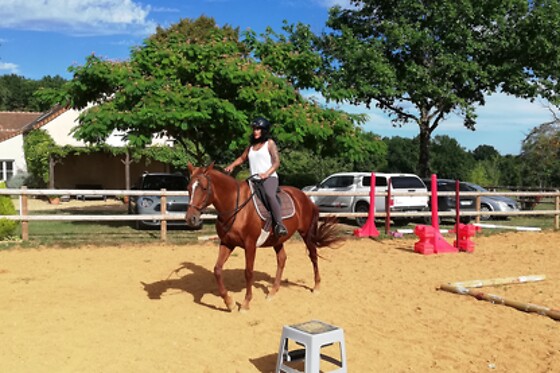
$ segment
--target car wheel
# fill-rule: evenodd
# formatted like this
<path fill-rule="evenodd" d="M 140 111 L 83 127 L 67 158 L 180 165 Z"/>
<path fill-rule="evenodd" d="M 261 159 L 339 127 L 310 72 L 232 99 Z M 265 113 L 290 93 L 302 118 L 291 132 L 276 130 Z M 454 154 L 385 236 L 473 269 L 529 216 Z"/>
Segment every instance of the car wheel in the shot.
<path fill-rule="evenodd" d="M 486 205 L 482 205 L 480 209 L 481 214 L 480 216 L 480 220 L 487 221 L 491 219 L 491 215 L 487 214 L 483 214 L 486 213 L 491 212 L 491 209 Z"/>
<path fill-rule="evenodd" d="M 358 203 L 355 208 L 355 212 L 358 213 L 369 213 L 369 204 L 362 202 L 363 203 Z M 357 217 L 356 220 L 357 225 L 361 227 L 365 224 L 367 220 L 367 216 L 365 217 Z"/>

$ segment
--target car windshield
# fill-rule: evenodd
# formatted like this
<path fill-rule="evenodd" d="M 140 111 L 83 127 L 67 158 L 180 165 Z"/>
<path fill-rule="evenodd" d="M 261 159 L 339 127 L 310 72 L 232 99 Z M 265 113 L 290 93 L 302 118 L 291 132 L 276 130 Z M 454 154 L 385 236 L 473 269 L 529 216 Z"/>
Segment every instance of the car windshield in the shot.
<path fill-rule="evenodd" d="M 180 176 L 170 175 L 148 175 L 144 177 L 143 190 L 156 190 L 165 189 L 169 191 L 185 191 L 187 187 L 187 182 L 186 178 Z"/>
<path fill-rule="evenodd" d="M 478 185 L 469 183 L 465 183 L 462 185 L 466 185 L 470 190 L 483 192 L 487 192 L 488 191 L 484 188 Z"/>

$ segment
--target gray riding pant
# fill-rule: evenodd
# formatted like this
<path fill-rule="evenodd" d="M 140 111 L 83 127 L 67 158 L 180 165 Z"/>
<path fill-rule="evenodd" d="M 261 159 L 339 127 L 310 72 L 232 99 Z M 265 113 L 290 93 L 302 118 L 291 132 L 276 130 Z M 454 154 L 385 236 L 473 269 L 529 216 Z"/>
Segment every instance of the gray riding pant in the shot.
<path fill-rule="evenodd" d="M 264 190 L 268 200 L 274 222 L 278 224 L 282 222 L 281 208 L 279 203 L 277 197 L 276 197 L 279 184 L 279 181 L 277 177 L 268 177 L 263 183 Z"/>

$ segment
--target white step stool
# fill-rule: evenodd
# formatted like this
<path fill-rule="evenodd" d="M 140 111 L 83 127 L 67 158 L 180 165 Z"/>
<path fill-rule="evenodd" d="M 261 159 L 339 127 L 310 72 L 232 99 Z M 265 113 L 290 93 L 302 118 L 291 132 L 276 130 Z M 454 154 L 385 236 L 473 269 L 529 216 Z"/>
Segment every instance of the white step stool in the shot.
<path fill-rule="evenodd" d="M 346 354 L 343 329 L 317 320 L 313 320 L 304 323 L 292 325 L 285 325 L 283 328 L 279 351 L 277 360 L 276 373 L 285 372 L 290 373 L 301 372 L 287 365 L 286 362 L 305 360 L 304 367 L 306 373 L 320 373 L 320 367 L 321 359 L 328 361 L 341 367 L 331 372 L 347 373 Z M 340 351 L 340 360 L 321 354 L 321 348 L 334 343 L 339 343 Z M 290 351 L 287 344 L 290 339 L 304 348 Z"/>

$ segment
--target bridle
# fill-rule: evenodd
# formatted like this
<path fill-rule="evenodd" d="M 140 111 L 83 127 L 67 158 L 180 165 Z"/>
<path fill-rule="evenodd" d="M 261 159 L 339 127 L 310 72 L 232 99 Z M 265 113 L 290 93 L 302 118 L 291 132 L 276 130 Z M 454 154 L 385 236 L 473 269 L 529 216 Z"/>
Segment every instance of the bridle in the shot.
<path fill-rule="evenodd" d="M 226 233 L 230 230 L 234 223 L 237 215 L 249 202 L 256 192 L 253 191 L 250 195 L 240 206 L 239 202 L 240 196 L 240 188 L 239 183 L 236 183 L 237 190 L 236 195 L 236 202 L 234 208 L 228 211 L 222 212 L 217 212 L 218 217 L 218 221 Z M 204 201 L 200 207 L 191 204 L 190 206 L 201 213 L 202 213 L 204 208 L 205 208 L 210 204 L 210 200 L 212 193 L 212 183 L 210 177 L 203 173 L 196 176 L 196 177 L 192 187 L 191 200 L 194 195 L 195 189 L 199 187 L 205 191 L 206 193 Z M 206 181 L 206 187 L 202 185 L 202 183 L 197 179 L 201 177 L 204 177 Z M 220 216 L 226 216 L 229 215 L 229 217 L 223 222 L 219 220 Z"/>

